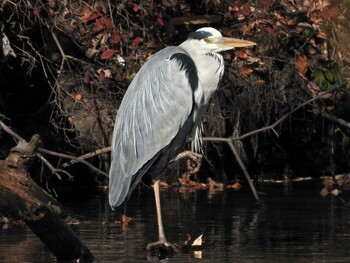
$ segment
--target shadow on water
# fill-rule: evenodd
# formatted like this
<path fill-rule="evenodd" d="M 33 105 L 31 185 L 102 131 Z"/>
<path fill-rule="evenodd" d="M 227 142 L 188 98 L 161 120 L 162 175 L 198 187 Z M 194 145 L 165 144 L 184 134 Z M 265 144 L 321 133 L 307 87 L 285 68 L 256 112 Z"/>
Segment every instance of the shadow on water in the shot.
<path fill-rule="evenodd" d="M 203 233 L 205 244 L 202 250 L 176 254 L 167 261 L 176 262 L 190 262 L 196 258 L 207 262 L 348 262 L 350 255 L 350 214 L 349 207 L 345 205 L 338 205 L 336 198 L 322 198 L 319 194 L 319 184 L 314 183 L 298 183 L 286 188 L 282 185 L 265 187 L 259 190 L 264 192 L 264 204 L 256 205 L 252 194 L 246 190 L 236 191 L 232 190 L 210 193 L 207 189 L 190 193 L 179 193 L 178 189 L 162 190 L 163 219 L 168 240 L 181 244 L 187 239 L 187 232 L 194 238 Z M 116 222 L 116 214 L 109 208 L 106 195 L 103 193 L 84 203 L 72 203 L 66 204 L 74 211 L 86 217 L 84 223 L 72 226 L 100 262 L 126 262 L 155 261 L 159 259 L 147 253 L 146 244 L 157 239 L 156 217 L 152 190 L 145 189 L 140 193 L 135 193 L 130 199 L 126 213 L 134 219 L 124 231 L 120 222 Z M 0 262 L 55 262 L 54 257 L 25 226 L 11 226 L 0 230 Z"/>

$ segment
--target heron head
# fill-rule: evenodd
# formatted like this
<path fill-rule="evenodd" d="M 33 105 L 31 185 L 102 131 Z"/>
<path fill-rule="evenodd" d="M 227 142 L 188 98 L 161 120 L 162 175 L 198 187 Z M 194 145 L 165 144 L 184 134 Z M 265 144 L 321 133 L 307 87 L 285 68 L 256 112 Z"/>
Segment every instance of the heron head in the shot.
<path fill-rule="evenodd" d="M 222 35 L 219 31 L 214 28 L 210 27 L 203 27 L 194 32 L 190 33 L 187 39 L 184 43 L 188 42 L 189 46 L 190 45 L 194 47 L 191 47 L 199 52 L 203 51 L 203 53 L 219 52 L 236 48 L 237 47 L 251 47 L 257 44 L 250 41 L 239 39 L 234 38 L 224 37 Z"/>

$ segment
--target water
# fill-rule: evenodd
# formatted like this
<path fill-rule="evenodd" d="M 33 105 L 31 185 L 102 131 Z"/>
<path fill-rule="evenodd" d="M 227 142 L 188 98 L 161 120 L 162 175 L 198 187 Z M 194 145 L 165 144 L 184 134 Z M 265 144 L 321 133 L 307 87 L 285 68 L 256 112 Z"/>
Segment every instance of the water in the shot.
<path fill-rule="evenodd" d="M 259 189 L 266 194 L 260 196 L 264 199 L 264 205 L 257 205 L 248 189 L 238 191 L 228 190 L 217 192 L 201 191 L 179 193 L 177 188 L 161 192 L 166 235 L 168 240 L 181 244 L 185 241 L 188 233 L 194 238 L 203 233 L 205 244 L 202 250 L 176 254 L 166 260 L 172 262 L 190 262 L 194 261 L 209 262 L 350 262 L 350 211 L 348 205 L 341 204 L 337 198 L 331 197 L 323 198 L 319 195 L 320 187 L 318 183 L 296 183 L 290 187 L 279 185 Z M 81 202 L 66 204 L 74 211 L 86 217 L 82 224 L 72 226 L 84 242 L 95 256 L 99 262 L 139 262 L 146 261 L 157 262 L 158 258 L 151 255 L 145 249 L 147 243 L 156 241 L 157 233 L 156 218 L 152 191 L 146 189 L 130 198 L 127 213 L 133 220 L 125 230 L 108 206 L 106 195 L 102 193 L 82 204 Z M 0 262 L 55 262 L 55 258 L 50 252 L 26 226 L 14 225 L 0 230 Z"/>

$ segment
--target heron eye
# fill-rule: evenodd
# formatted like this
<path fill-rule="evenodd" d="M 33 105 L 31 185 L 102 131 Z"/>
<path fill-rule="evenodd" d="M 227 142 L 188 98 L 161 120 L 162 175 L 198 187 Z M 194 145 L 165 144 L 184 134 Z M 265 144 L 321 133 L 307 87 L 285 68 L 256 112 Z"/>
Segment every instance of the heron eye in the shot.
<path fill-rule="evenodd" d="M 203 38 L 204 42 L 208 43 L 209 42 L 209 38 L 204 38 L 204 40 Z"/>

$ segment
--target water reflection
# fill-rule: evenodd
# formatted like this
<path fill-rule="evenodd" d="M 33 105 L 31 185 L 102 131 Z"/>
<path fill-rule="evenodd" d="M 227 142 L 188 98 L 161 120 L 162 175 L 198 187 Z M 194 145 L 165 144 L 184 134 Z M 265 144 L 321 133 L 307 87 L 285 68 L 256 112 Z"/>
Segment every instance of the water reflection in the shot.
<path fill-rule="evenodd" d="M 263 197 L 265 203 L 257 206 L 251 193 L 244 189 L 239 191 L 229 190 L 213 193 L 203 190 L 190 193 L 179 193 L 177 189 L 162 191 L 163 213 L 165 228 L 168 240 L 182 244 L 189 234 L 194 238 L 203 233 L 206 242 L 203 250 L 177 254 L 168 261 L 177 262 L 190 262 L 198 257 L 205 262 L 347 262 L 350 255 L 349 243 L 350 239 L 350 212 L 347 206 L 339 206 L 336 199 L 329 197 L 324 199 L 319 194 L 320 189 L 314 182 L 306 184 L 297 183 L 285 188 L 281 185 L 268 187 L 260 190 L 266 193 Z M 157 258 L 151 257 L 145 250 L 146 244 L 157 239 L 156 217 L 152 190 L 143 189 L 141 193 L 136 193 L 129 201 L 127 213 L 133 220 L 126 229 L 122 229 L 122 224 L 116 221 L 116 215 L 109 208 L 105 194 L 101 194 L 85 203 L 72 203 L 66 204 L 74 210 L 88 219 L 80 225 L 73 226 L 81 238 L 100 262 L 124 262 L 157 261 Z M 13 226 L 0 232 L 0 262 L 55 262 L 54 257 L 25 226 Z"/>

